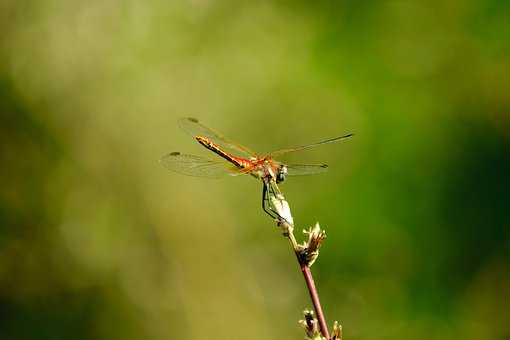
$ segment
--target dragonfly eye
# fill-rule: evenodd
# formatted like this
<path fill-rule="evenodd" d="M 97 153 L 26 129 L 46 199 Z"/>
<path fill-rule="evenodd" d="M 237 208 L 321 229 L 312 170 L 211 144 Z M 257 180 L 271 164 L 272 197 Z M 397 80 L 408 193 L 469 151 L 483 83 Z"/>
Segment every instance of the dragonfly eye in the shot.
<path fill-rule="evenodd" d="M 287 166 L 286 166 L 282 164 L 278 169 L 276 177 L 276 182 L 279 183 L 284 181 L 288 172 Z"/>

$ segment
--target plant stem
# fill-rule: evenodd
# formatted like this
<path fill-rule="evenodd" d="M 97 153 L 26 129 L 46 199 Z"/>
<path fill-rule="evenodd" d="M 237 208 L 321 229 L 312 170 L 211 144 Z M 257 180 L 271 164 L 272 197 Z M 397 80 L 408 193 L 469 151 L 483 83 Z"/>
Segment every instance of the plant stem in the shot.
<path fill-rule="evenodd" d="M 310 268 L 306 265 L 300 264 L 301 270 L 304 276 L 309 293 L 315 310 L 316 316 L 319 322 L 320 329 L 322 336 L 329 340 L 330 337 L 325 318 L 320 302 L 319 297 L 313 278 Z"/>
<path fill-rule="evenodd" d="M 294 251 L 304 277 L 309 294 L 311 298 L 319 325 L 321 335 L 326 339 L 330 340 L 330 337 L 325 318 L 320 302 L 319 297 L 310 268 L 311 263 L 316 259 L 310 260 L 309 256 L 304 257 L 302 251 L 305 246 L 307 253 L 310 249 L 311 238 L 309 238 L 309 243 L 304 246 L 298 245 L 294 233 L 294 229 L 293 220 L 288 203 L 285 199 L 274 179 L 272 178 L 264 181 L 263 200 L 263 204 L 264 210 L 273 217 L 275 217 L 271 212 L 275 212 L 277 224 L 283 231 L 283 235 L 288 238 Z M 325 235 L 323 233 L 320 237 L 315 239 L 314 251 L 317 251 L 315 258 L 318 254 L 318 246 Z M 266 202 L 269 202 L 274 210 L 266 210 Z M 313 231 L 310 228 L 310 233 Z"/>
<path fill-rule="evenodd" d="M 319 323 L 320 329 L 322 336 L 329 340 L 330 337 L 325 317 L 322 308 L 319 297 L 310 268 L 310 267 L 305 264 L 301 258 L 297 250 L 298 248 L 297 242 L 293 233 L 293 228 L 288 228 L 288 235 L 286 235 L 291 243 L 305 280 L 308 291 L 312 301 L 317 319 Z"/>

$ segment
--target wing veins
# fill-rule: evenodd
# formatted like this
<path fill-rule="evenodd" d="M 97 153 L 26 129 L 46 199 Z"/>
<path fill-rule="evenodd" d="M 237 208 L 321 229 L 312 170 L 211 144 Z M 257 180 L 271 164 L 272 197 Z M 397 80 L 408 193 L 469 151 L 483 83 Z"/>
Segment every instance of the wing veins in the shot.
<path fill-rule="evenodd" d="M 252 150 L 229 139 L 220 133 L 202 124 L 198 119 L 191 117 L 186 117 L 179 119 L 178 123 L 182 130 L 193 137 L 199 136 L 206 137 L 210 139 L 219 145 L 227 148 L 234 151 L 240 152 L 251 157 L 256 155 Z"/>
<path fill-rule="evenodd" d="M 323 145 L 337 142 L 350 137 L 354 135 L 354 134 L 350 133 L 352 134 L 348 134 L 328 139 L 324 140 L 314 143 L 288 148 L 277 150 L 270 153 L 271 156 L 276 156 L 294 152 L 308 149 Z"/>

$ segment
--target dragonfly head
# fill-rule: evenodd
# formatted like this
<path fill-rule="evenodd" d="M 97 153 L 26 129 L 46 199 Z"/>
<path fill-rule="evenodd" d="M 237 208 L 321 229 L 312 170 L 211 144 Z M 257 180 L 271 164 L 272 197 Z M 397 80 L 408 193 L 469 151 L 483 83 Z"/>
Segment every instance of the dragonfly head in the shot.
<path fill-rule="evenodd" d="M 286 165 L 282 164 L 277 167 L 276 176 L 276 182 L 279 183 L 283 182 L 285 179 L 288 173 L 288 170 Z"/>

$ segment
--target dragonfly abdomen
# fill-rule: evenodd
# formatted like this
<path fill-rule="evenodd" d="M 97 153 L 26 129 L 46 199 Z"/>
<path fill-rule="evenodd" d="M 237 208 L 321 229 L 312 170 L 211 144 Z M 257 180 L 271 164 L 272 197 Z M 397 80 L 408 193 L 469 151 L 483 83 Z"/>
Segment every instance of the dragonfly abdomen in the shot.
<path fill-rule="evenodd" d="M 205 137 L 200 136 L 196 136 L 195 139 L 202 145 L 215 153 L 226 160 L 232 163 L 237 167 L 241 168 L 245 168 L 251 166 L 251 162 L 243 158 L 236 157 L 224 151 L 217 145 Z"/>

